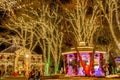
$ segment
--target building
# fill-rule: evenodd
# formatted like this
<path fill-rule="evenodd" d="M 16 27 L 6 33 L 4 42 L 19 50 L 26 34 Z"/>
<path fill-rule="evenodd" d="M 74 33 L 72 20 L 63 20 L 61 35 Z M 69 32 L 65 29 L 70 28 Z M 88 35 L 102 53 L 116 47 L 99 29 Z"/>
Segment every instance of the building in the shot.
<path fill-rule="evenodd" d="M 3 70 L 4 71 L 6 76 L 11 76 L 15 73 L 16 73 L 20 76 L 24 76 L 29 75 L 29 72 L 33 69 L 37 69 L 41 71 L 41 73 L 43 73 L 43 69 L 42 68 L 44 67 L 42 67 L 44 63 L 42 61 L 42 55 L 32 52 L 29 50 L 20 46 L 13 45 L 4 50 L 0 53 L 0 70 Z"/>

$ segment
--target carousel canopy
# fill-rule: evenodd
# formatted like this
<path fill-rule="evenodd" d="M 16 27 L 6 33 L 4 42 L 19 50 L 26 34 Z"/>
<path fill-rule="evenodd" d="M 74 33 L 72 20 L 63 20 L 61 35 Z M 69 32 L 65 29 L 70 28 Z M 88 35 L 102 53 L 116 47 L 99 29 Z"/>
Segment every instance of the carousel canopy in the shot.
<path fill-rule="evenodd" d="M 88 46 L 87 46 L 85 42 L 79 42 L 79 47 L 75 48 L 71 48 L 68 52 L 63 52 L 62 55 L 70 54 L 77 53 L 77 49 L 79 52 L 80 53 L 93 53 L 93 51 L 94 47 Z M 107 52 L 101 51 L 94 51 L 97 53 L 105 53 Z"/>
<path fill-rule="evenodd" d="M 79 53 L 93 53 L 93 47 L 81 46 L 83 47 L 77 47 L 77 50 L 74 48 L 70 48 L 72 49 L 67 52 L 63 52 L 62 55 L 70 54 L 77 53 L 77 51 L 78 49 Z M 104 51 L 94 51 L 97 53 L 107 53 Z"/>

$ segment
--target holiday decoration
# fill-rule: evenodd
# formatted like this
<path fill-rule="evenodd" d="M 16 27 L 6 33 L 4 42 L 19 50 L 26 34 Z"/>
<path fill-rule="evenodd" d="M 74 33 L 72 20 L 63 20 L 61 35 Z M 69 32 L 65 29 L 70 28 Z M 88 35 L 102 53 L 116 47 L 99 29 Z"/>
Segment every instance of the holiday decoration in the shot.
<path fill-rule="evenodd" d="M 94 55 L 93 52 L 93 48 L 91 47 L 80 47 L 78 48 L 79 52 L 79 53 L 74 50 L 71 50 L 73 51 L 63 53 L 64 59 L 65 57 L 65 62 L 64 62 L 65 64 L 66 74 L 73 76 L 105 76 L 105 72 L 103 70 L 103 58 L 104 60 L 103 56 L 105 56 L 102 54 L 106 52 L 95 51 Z"/>

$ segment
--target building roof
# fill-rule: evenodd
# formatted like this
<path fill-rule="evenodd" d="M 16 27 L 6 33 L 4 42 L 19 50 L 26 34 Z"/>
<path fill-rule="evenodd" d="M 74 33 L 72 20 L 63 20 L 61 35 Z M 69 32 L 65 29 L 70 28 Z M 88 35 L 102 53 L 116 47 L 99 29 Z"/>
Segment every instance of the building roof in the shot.
<path fill-rule="evenodd" d="M 23 50 L 23 47 L 18 45 L 13 45 L 11 46 L 10 46 L 2 51 L 0 52 L 3 53 L 16 53 L 16 51 L 20 51 Z M 32 54 L 36 54 L 37 56 L 37 53 L 33 51 L 32 50 Z M 25 50 L 30 51 L 28 49 Z"/>
<path fill-rule="evenodd" d="M 17 45 L 13 45 L 7 48 L 0 52 L 5 53 L 16 53 L 14 52 L 18 50 L 22 47 Z"/>

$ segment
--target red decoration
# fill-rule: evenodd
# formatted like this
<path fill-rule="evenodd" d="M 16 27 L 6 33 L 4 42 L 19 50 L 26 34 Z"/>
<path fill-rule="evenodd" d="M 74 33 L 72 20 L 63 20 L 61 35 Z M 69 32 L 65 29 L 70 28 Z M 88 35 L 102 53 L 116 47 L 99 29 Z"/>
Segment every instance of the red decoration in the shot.
<path fill-rule="evenodd" d="M 13 75 L 15 77 L 19 76 L 18 75 L 18 72 L 14 72 Z"/>
<path fill-rule="evenodd" d="M 85 71 L 85 75 L 88 76 L 90 76 L 91 67 L 93 66 L 93 61 L 94 60 L 90 59 L 90 64 L 86 66 L 83 60 L 82 59 L 81 55 L 80 54 L 79 58 L 84 71 Z M 92 56 L 92 53 L 89 53 L 90 57 Z"/>

